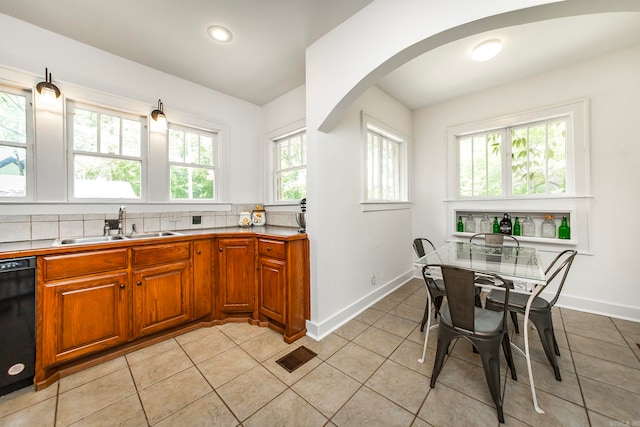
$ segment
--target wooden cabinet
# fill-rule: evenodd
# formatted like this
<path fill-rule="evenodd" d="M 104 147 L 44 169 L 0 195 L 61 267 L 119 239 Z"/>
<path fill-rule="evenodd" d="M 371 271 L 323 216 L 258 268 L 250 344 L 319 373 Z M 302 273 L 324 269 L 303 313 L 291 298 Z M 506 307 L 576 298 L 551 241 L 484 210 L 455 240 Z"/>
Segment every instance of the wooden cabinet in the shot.
<path fill-rule="evenodd" d="M 306 321 L 309 317 L 309 265 L 308 240 L 281 241 L 261 238 L 258 241 L 258 303 L 260 319 L 266 318 L 272 328 L 282 333 L 286 342 L 290 343 L 306 334 Z"/>
<path fill-rule="evenodd" d="M 132 256 L 133 262 L 133 329 L 135 337 L 155 333 L 185 323 L 191 319 L 190 254 L 190 242 L 181 242 L 173 244 L 163 244 L 139 247 L 134 247 Z"/>
<path fill-rule="evenodd" d="M 241 314 L 247 316 L 254 317 L 255 301 L 255 263 L 254 238 L 220 238 L 216 240 L 217 264 L 218 279 L 216 285 L 216 311 L 218 318 L 222 318 Z"/>
<path fill-rule="evenodd" d="M 193 262 L 193 274 L 192 278 L 193 296 L 193 318 L 196 319 L 202 318 L 212 314 L 214 305 L 213 294 L 214 267 L 213 252 L 213 240 L 208 239 L 206 240 L 197 240 L 192 244 L 194 245 L 192 258 Z"/>
<path fill-rule="evenodd" d="M 127 300 L 128 283 L 127 276 L 127 249 L 118 249 L 74 254 L 42 257 L 38 262 L 39 272 L 41 278 L 40 299 L 42 324 L 38 365 L 50 366 L 74 359 L 112 347 L 127 341 Z"/>

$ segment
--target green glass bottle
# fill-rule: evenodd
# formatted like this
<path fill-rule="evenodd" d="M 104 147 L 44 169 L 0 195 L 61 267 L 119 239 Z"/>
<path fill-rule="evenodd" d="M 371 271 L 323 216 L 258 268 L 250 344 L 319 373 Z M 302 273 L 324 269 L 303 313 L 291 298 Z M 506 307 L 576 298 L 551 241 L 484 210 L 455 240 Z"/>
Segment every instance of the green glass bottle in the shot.
<path fill-rule="evenodd" d="M 564 217 L 563 216 L 561 224 L 558 229 L 558 238 L 563 239 L 570 239 L 570 227 L 568 226 L 567 219 L 568 218 Z"/>
<path fill-rule="evenodd" d="M 459 232 L 463 232 L 464 230 L 464 224 L 461 216 L 459 216 L 457 224 L 457 231 Z"/>
<path fill-rule="evenodd" d="M 497 217 L 494 217 L 494 221 L 492 225 L 492 232 L 495 233 L 499 233 L 500 231 L 500 226 Z"/>
<path fill-rule="evenodd" d="M 521 234 L 521 225 L 519 221 L 519 217 L 517 217 L 516 216 L 515 221 L 513 228 L 513 235 L 520 236 Z"/>

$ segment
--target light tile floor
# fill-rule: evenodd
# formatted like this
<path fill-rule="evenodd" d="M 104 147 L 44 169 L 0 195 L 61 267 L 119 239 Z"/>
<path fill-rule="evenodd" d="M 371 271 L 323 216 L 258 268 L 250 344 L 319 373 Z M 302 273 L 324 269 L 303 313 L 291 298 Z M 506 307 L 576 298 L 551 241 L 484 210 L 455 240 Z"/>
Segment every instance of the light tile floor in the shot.
<path fill-rule="evenodd" d="M 429 388 L 437 331 L 432 331 L 426 363 L 418 364 L 424 336 L 418 328 L 427 296 L 422 280 L 414 279 L 368 309 L 320 342 L 305 337 L 290 345 L 284 343 L 281 336 L 268 329 L 246 324 L 230 324 L 193 331 L 65 378 L 43 390 L 24 389 L 0 398 L 0 426 L 336 426 L 498 426 L 497 416 L 490 397 L 479 358 L 463 340 L 453 346 L 435 388 Z M 566 309 L 554 309 L 554 324 L 561 353 L 562 382 L 557 382 L 546 360 L 536 332 L 532 330 L 533 367 L 539 402 L 546 415 L 537 414 L 533 409 L 524 359 L 515 355 L 519 381 L 513 381 L 503 363 L 503 386 L 506 426 L 601 426 L 640 425 L 640 347 L 640 324 Z M 276 360 L 302 344 L 319 354 L 292 374 L 276 364 Z M 522 337 L 516 334 L 513 340 L 522 346 Z"/>

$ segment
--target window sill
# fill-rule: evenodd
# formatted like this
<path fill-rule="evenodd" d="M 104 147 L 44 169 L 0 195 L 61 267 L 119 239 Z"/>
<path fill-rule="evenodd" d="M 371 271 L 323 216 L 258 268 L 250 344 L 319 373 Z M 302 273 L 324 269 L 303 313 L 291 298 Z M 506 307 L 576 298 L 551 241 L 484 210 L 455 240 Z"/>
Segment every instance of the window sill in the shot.
<path fill-rule="evenodd" d="M 411 208 L 411 202 L 361 202 L 361 211 L 364 212 L 380 211 L 399 210 L 406 210 Z"/>

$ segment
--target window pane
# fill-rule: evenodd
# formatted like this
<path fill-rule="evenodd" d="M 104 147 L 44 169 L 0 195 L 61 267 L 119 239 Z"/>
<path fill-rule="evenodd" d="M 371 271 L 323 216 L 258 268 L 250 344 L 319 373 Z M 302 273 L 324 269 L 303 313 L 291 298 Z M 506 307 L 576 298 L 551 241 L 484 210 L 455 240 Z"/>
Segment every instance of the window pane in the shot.
<path fill-rule="evenodd" d="M 199 135 L 192 133 L 185 133 L 186 150 L 184 163 L 188 163 L 199 164 Z"/>
<path fill-rule="evenodd" d="M 299 200 L 305 197 L 306 191 L 306 169 L 300 169 L 281 173 L 277 175 L 277 188 L 279 189 L 279 193 L 277 196 L 278 200 Z"/>
<path fill-rule="evenodd" d="M 566 193 L 566 121 L 565 120 L 554 122 L 548 124 L 548 189 L 549 193 Z"/>
<path fill-rule="evenodd" d="M 82 155 L 75 155 L 74 160 L 74 196 L 78 198 L 139 198 L 141 189 L 141 161 L 125 160 Z"/>
<path fill-rule="evenodd" d="M 512 190 L 513 194 L 528 194 L 528 189 L 529 176 L 528 167 L 529 162 L 528 158 L 527 128 L 520 128 L 518 129 L 513 129 L 511 133 L 512 141 Z"/>
<path fill-rule="evenodd" d="M 210 169 L 185 167 L 181 166 L 170 166 L 171 199 L 207 199 L 212 200 L 214 197 L 214 171 Z"/>
<path fill-rule="evenodd" d="M 26 97 L 2 92 L 0 92 L 0 140 L 9 142 L 26 144 Z"/>
<path fill-rule="evenodd" d="M 204 165 L 213 166 L 213 138 L 208 136 L 200 135 L 200 160 L 199 164 Z"/>
<path fill-rule="evenodd" d="M 139 157 L 141 154 L 141 125 L 140 121 L 136 121 L 125 119 L 122 120 L 122 155 Z"/>
<path fill-rule="evenodd" d="M 492 133 L 487 136 L 488 148 L 487 158 L 488 168 L 488 177 L 487 182 L 488 188 L 487 192 L 489 196 L 497 196 L 502 195 L 502 150 L 501 133 Z"/>
<path fill-rule="evenodd" d="M 97 114 L 98 113 L 79 109 L 75 109 L 73 117 L 73 144 L 74 150 L 93 152 L 97 152 Z"/>
<path fill-rule="evenodd" d="M 170 128 L 169 133 L 169 161 L 174 162 L 184 162 L 184 132 Z"/>
<path fill-rule="evenodd" d="M 117 117 L 101 114 L 100 123 L 100 152 L 107 154 L 120 154 L 119 144 L 120 142 L 120 119 Z"/>
<path fill-rule="evenodd" d="M 472 148 L 473 152 L 472 156 L 473 160 L 473 196 L 487 196 L 487 139 L 485 135 L 481 135 L 473 138 L 472 143 Z"/>
<path fill-rule="evenodd" d="M 22 197 L 26 196 L 26 173 L 25 168 L 26 150 L 25 148 L 0 145 L 0 197 Z"/>

